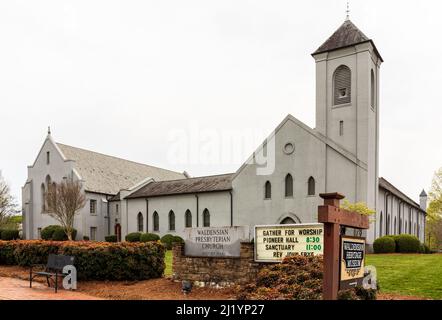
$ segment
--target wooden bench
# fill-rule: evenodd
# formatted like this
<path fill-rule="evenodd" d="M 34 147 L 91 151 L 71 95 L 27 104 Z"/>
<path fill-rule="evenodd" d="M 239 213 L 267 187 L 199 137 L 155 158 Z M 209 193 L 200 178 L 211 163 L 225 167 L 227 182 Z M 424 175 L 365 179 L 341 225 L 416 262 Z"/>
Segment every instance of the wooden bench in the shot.
<path fill-rule="evenodd" d="M 45 276 L 49 288 L 50 286 L 50 279 L 54 285 L 55 293 L 57 293 L 58 287 L 58 277 L 63 277 L 67 275 L 67 273 L 63 273 L 63 268 L 67 265 L 74 265 L 74 257 L 70 256 L 50 254 L 48 258 L 48 261 L 43 271 L 38 271 L 36 272 L 32 269 L 37 265 L 31 265 L 30 270 L 30 288 L 32 288 L 32 282 L 35 277 L 40 276 Z"/>

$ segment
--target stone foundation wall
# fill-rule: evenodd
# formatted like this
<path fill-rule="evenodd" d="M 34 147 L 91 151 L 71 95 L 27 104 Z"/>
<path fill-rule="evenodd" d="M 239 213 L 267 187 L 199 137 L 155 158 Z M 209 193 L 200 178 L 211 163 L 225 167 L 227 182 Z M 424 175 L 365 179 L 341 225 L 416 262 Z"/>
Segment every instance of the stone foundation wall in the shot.
<path fill-rule="evenodd" d="M 224 287 L 236 284 L 244 284 L 253 280 L 264 264 L 255 262 L 254 259 L 254 243 L 241 243 L 240 256 L 236 258 L 204 257 L 188 257 L 184 255 L 184 244 L 176 244 L 173 248 L 173 279 L 177 281 L 187 280 L 198 286 L 207 286 Z"/>

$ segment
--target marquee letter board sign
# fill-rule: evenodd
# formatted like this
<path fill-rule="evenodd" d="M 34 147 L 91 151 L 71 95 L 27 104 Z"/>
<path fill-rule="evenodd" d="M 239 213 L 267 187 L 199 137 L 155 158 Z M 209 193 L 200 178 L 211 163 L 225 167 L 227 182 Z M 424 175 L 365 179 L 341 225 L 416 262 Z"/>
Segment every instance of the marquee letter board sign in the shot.
<path fill-rule="evenodd" d="M 365 253 L 365 238 L 361 238 L 345 236 L 341 236 L 341 248 L 340 271 L 340 289 L 347 289 L 352 288 L 358 286 L 362 286 L 362 282 L 364 277 Z"/>
<path fill-rule="evenodd" d="M 296 225 L 273 225 L 255 226 L 255 261 L 260 262 L 281 262 L 286 256 L 301 255 L 306 256 L 323 255 L 323 224 L 298 224 Z"/>

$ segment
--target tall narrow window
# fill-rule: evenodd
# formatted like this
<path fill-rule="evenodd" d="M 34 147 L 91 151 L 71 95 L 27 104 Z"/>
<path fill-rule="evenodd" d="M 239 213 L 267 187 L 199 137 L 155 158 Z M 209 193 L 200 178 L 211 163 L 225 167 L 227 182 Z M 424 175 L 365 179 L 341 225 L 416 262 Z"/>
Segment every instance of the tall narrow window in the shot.
<path fill-rule="evenodd" d="M 394 221 L 394 232 L 393 230 L 395 236 L 397 233 L 397 220 L 395 216 Z"/>
<path fill-rule="evenodd" d="M 159 216 L 157 212 L 155 211 L 153 214 L 153 231 L 159 231 Z"/>
<path fill-rule="evenodd" d="M 186 210 L 185 215 L 185 224 L 186 228 L 191 228 L 192 226 L 192 215 L 190 211 L 191 210 Z"/>
<path fill-rule="evenodd" d="M 376 94 L 376 90 L 375 79 L 374 72 L 375 71 L 371 70 L 371 102 L 371 106 L 374 110 L 375 106 Z"/>
<path fill-rule="evenodd" d="M 380 231 L 379 232 L 379 236 L 382 237 L 383 235 L 383 214 L 381 210 L 380 217 L 380 223 L 379 227 Z"/>
<path fill-rule="evenodd" d="M 48 166 L 50 163 L 50 152 L 48 152 L 50 151 L 46 152 L 46 162 Z"/>
<path fill-rule="evenodd" d="M 42 183 L 41 186 L 41 209 L 42 213 L 46 212 L 46 192 L 44 183 Z"/>
<path fill-rule="evenodd" d="M 97 201 L 93 199 L 91 199 L 90 202 L 90 213 L 92 214 L 96 214 L 97 210 Z"/>
<path fill-rule="evenodd" d="M 40 239 L 41 239 L 41 234 L 42 228 L 38 228 L 37 231 L 37 238 Z"/>
<path fill-rule="evenodd" d="M 143 232 L 143 224 L 144 226 L 143 221 L 143 216 L 141 212 L 139 212 L 137 216 L 137 228 L 138 232 Z"/>
<path fill-rule="evenodd" d="M 312 177 L 310 177 L 308 181 L 308 195 L 310 196 L 314 196 L 315 194 L 315 179 Z"/>
<path fill-rule="evenodd" d="M 265 184 L 265 199 L 271 199 L 271 184 L 268 180 Z"/>
<path fill-rule="evenodd" d="M 287 174 L 286 178 L 285 179 L 285 197 L 293 197 L 293 179 L 291 174 Z"/>
<path fill-rule="evenodd" d="M 203 214 L 203 226 L 206 227 L 210 227 L 210 214 L 208 209 L 206 209 L 208 208 L 204 209 Z"/>
<path fill-rule="evenodd" d="M 45 189 L 44 202 L 45 212 L 47 212 L 49 211 L 48 200 L 47 192 L 48 192 L 52 185 L 51 177 L 48 174 L 45 179 Z"/>
<path fill-rule="evenodd" d="M 169 213 L 169 230 L 171 231 L 175 231 L 175 215 L 173 211 L 171 210 Z"/>
<path fill-rule="evenodd" d="M 388 213 L 387 218 L 386 233 L 386 235 L 390 235 L 390 216 Z"/>
<path fill-rule="evenodd" d="M 339 126 L 339 135 L 342 136 L 344 135 L 344 121 L 340 121 Z"/>
<path fill-rule="evenodd" d="M 351 72 L 349 68 L 344 65 L 340 65 L 336 70 L 333 77 L 334 99 L 334 105 L 339 105 L 346 104 L 351 102 Z"/>
<path fill-rule="evenodd" d="M 119 204 L 117 203 L 115 208 L 116 210 L 116 215 L 120 214 L 119 213 Z"/>

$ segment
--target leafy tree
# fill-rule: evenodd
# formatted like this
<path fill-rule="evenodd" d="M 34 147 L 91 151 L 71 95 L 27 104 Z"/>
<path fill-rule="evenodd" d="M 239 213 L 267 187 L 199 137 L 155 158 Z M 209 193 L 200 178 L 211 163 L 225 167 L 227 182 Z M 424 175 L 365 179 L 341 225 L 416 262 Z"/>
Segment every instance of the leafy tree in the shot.
<path fill-rule="evenodd" d="M 429 198 L 430 202 L 427 211 L 427 215 L 426 236 L 428 245 L 433 249 L 438 249 L 442 244 L 442 167 L 434 174 L 431 190 L 429 193 Z"/>
<path fill-rule="evenodd" d="M 10 189 L 8 185 L 1 174 L 0 170 L 0 228 L 8 224 L 11 216 L 18 212 L 17 208 L 17 204 L 14 198 L 10 193 Z"/>
<path fill-rule="evenodd" d="M 60 183 L 56 183 L 48 187 L 48 190 L 46 194 L 48 206 L 48 214 L 58 221 L 64 229 L 69 241 L 73 240 L 74 226 L 73 228 L 75 214 L 86 205 L 86 198 L 82 190 L 81 182 L 70 179 L 66 179 Z"/>
<path fill-rule="evenodd" d="M 341 207 L 341 208 L 346 210 L 349 211 L 358 213 L 364 215 L 370 216 L 375 214 L 376 213 L 375 210 L 370 209 L 364 202 L 354 203 L 356 204 L 351 203 L 346 199 L 342 202 Z"/>

